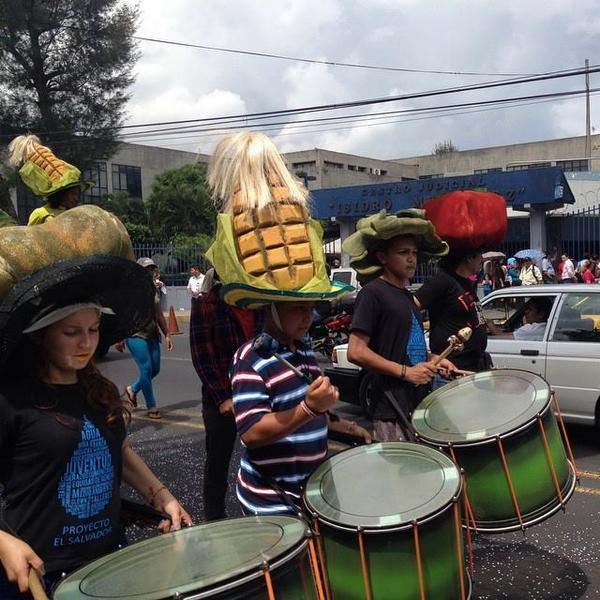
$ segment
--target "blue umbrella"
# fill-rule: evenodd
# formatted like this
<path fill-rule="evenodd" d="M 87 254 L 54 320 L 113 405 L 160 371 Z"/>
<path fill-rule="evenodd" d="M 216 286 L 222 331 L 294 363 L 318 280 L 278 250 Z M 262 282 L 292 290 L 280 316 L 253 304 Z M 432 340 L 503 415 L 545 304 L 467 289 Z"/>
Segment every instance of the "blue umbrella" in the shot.
<path fill-rule="evenodd" d="M 539 249 L 528 249 L 524 250 L 521 250 L 514 254 L 514 257 L 521 259 L 528 257 L 535 261 L 537 260 L 541 260 L 545 255 L 543 251 Z"/>

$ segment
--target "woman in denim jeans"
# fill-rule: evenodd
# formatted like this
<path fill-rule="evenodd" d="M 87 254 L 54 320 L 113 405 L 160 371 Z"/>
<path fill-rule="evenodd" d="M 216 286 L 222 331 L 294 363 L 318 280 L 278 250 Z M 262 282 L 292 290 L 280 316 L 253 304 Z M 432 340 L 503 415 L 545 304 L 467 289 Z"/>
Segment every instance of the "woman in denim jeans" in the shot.
<path fill-rule="evenodd" d="M 160 306 L 160 293 L 157 289 L 155 296 L 155 319 L 151 322 L 144 329 L 125 339 L 125 343 L 139 370 L 139 375 L 135 382 L 126 387 L 126 393 L 132 405 L 137 408 L 137 394 L 142 391 L 144 396 L 149 418 L 156 419 L 162 418 L 155 399 L 152 380 L 160 372 L 160 331 L 165 337 L 168 352 L 172 350 L 173 346 L 172 338 L 168 332 L 168 327 Z M 157 269 L 156 264 L 149 257 L 141 257 L 137 262 L 153 274 Z"/>

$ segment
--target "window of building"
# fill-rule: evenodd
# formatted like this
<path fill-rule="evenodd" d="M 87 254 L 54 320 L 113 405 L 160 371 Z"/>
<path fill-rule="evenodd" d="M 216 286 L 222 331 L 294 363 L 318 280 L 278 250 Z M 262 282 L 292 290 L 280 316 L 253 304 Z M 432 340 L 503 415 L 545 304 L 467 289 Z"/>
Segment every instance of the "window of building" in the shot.
<path fill-rule="evenodd" d="M 103 160 L 95 163 L 94 167 L 85 171 L 82 177 L 83 181 L 92 182 L 96 185 L 85 191 L 82 196 L 82 202 L 88 204 L 97 204 L 108 195 L 107 164 Z"/>
<path fill-rule="evenodd" d="M 440 178 L 444 177 L 443 173 L 437 173 L 439 174 L 421 175 L 420 174 L 419 179 L 424 180 L 431 179 Z"/>
<path fill-rule="evenodd" d="M 316 167 L 316 161 L 305 161 L 303 162 L 296 162 L 292 163 L 292 168 L 295 169 L 304 169 L 312 167 Z"/>
<path fill-rule="evenodd" d="M 563 171 L 568 172 L 581 172 L 590 171 L 587 159 L 579 159 L 577 160 L 570 160 L 556 161 L 556 166 L 560 167 Z"/>
<path fill-rule="evenodd" d="M 380 174 L 383 175 L 387 175 L 388 173 L 388 171 L 383 169 L 380 169 Z"/>
<path fill-rule="evenodd" d="M 362 166 L 358 166 L 357 169 L 357 171 L 362 172 L 366 172 L 366 167 Z"/>
<path fill-rule="evenodd" d="M 344 164 L 342 163 L 333 162 L 329 161 L 324 161 L 324 166 L 326 167 L 338 169 L 342 169 L 344 168 Z"/>
<path fill-rule="evenodd" d="M 352 165 L 348 164 L 347 166 L 348 170 L 352 171 L 356 171 L 357 169 L 356 165 Z"/>
<path fill-rule="evenodd" d="M 113 192 L 123 191 L 128 193 L 130 197 L 133 197 L 142 199 L 142 192 L 141 171 L 140 167 L 124 165 L 112 164 L 112 188 Z"/>
<path fill-rule="evenodd" d="M 514 165 L 510 165 L 506 167 L 506 171 L 519 171 L 532 169 L 545 168 L 551 166 L 551 162 L 539 162 L 537 163 L 524 164 Z"/>
<path fill-rule="evenodd" d="M 494 172 L 502 172 L 502 168 L 500 167 L 491 167 L 493 168 L 477 169 L 474 170 L 474 174 L 482 174 Z"/>

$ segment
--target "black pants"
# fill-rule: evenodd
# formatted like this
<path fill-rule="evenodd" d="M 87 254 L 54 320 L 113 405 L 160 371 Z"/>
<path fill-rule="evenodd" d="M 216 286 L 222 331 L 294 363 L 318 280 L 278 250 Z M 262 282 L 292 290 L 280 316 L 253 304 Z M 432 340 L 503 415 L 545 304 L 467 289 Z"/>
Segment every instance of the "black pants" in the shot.
<path fill-rule="evenodd" d="M 203 494 L 204 502 L 204 517 L 206 521 L 224 518 L 226 516 L 225 509 L 225 500 L 228 484 L 228 471 L 237 433 L 235 422 L 233 415 L 221 415 L 217 406 L 207 400 L 203 405 L 203 418 L 206 431 L 206 456 L 204 470 Z"/>

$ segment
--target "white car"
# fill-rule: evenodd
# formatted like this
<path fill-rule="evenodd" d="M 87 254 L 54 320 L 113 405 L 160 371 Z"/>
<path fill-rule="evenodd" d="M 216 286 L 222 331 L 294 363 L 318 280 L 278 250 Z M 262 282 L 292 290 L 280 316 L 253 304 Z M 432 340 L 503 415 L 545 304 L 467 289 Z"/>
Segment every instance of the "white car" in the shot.
<path fill-rule="evenodd" d="M 558 397 L 563 415 L 567 421 L 591 425 L 600 424 L 600 284 L 567 284 L 560 285 L 520 286 L 507 288 L 493 292 L 482 300 L 483 315 L 505 331 L 507 335 L 499 336 L 489 335 L 487 351 L 491 354 L 494 366 L 524 369 L 538 374 L 545 378 Z M 333 356 L 333 368 L 326 370 L 326 374 L 340 387 L 341 399 L 361 404 L 366 413 L 370 413 L 369 384 L 369 374 L 347 360 L 347 343 L 335 348 Z M 533 296 L 547 297 L 552 303 L 552 309 L 547 323 L 540 333 L 540 340 L 515 340 L 510 333 L 522 325 L 524 305 Z"/>

